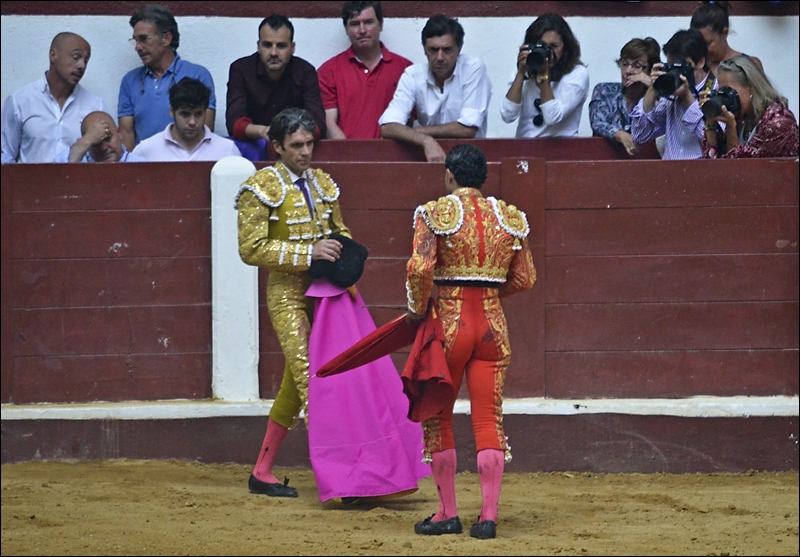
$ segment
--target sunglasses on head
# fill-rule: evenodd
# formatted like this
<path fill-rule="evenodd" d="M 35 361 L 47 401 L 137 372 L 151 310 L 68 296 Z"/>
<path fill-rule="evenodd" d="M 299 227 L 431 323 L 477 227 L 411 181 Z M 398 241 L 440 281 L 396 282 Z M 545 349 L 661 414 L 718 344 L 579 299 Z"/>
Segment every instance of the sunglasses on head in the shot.
<path fill-rule="evenodd" d="M 541 111 L 541 98 L 534 100 L 534 106 L 539 113 L 533 119 L 533 124 L 538 127 L 543 125 L 544 121 L 543 115 Z"/>

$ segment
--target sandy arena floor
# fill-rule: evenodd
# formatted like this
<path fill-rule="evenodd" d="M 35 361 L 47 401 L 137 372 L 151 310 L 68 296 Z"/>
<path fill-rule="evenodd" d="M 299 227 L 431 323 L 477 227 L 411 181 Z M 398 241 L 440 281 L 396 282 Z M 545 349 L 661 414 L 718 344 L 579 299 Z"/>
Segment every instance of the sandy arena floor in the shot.
<path fill-rule="evenodd" d="M 298 499 L 278 499 L 249 494 L 246 485 L 251 467 L 236 465 L 207 465 L 187 462 L 118 460 L 86 462 L 36 462 L 2 465 L 2 555 L 470 555 L 798 555 L 798 473 L 663 475 L 564 473 L 506 474 L 501 497 L 497 539 L 480 541 L 470 537 L 467 530 L 480 511 L 480 490 L 476 474 L 464 472 L 457 476 L 459 513 L 466 530 L 463 534 L 424 538 L 413 533 L 413 524 L 436 511 L 437 501 L 431 477 L 424 479 L 417 493 L 378 504 L 346 507 L 337 502 L 320 503 L 311 470 L 277 470 L 279 477 L 285 473 L 301 493 Z"/>

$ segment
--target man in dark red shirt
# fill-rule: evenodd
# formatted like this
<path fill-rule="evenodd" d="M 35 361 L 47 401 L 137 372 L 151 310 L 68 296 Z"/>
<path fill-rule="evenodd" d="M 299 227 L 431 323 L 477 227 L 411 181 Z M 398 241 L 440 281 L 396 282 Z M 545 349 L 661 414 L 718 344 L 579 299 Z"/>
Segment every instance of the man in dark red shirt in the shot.
<path fill-rule="evenodd" d="M 273 117 L 286 108 L 294 107 L 306 109 L 315 119 L 318 130 L 317 137 L 326 137 L 325 116 L 320 95 L 319 84 L 316 70 L 309 62 L 295 56 L 294 29 L 292 23 L 283 15 L 273 14 L 261 21 L 256 53 L 235 61 L 230 65 L 227 95 L 226 125 L 229 135 L 240 142 L 268 142 L 268 130 Z"/>
<path fill-rule="evenodd" d="M 379 139 L 381 135 L 378 120 L 392 99 L 398 82 L 403 72 L 413 62 L 389 51 L 379 40 L 383 25 L 381 2 L 345 2 L 342 11 L 342 19 L 351 44 L 350 48 L 325 62 L 319 69 L 319 81 L 326 120 L 328 139 Z"/>

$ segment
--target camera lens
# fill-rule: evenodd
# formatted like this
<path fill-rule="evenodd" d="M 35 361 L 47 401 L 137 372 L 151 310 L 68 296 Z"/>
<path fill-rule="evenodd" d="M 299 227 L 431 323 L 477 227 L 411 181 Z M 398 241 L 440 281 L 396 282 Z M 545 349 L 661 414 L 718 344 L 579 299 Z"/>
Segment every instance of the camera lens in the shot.
<path fill-rule="evenodd" d="M 706 120 L 712 119 L 718 116 L 722 113 L 721 109 L 724 103 L 720 102 L 718 97 L 711 97 L 702 105 L 701 109 L 703 114 L 703 118 Z"/>
<path fill-rule="evenodd" d="M 680 85 L 680 80 L 676 72 L 670 71 L 658 77 L 655 81 L 653 85 L 660 96 L 664 97 L 672 95 L 677 90 Z"/>
<path fill-rule="evenodd" d="M 526 64 L 529 69 L 534 72 L 538 71 L 543 66 L 547 63 L 550 58 L 550 48 L 546 45 L 542 43 L 538 43 L 530 46 L 530 52 L 526 59 Z"/>

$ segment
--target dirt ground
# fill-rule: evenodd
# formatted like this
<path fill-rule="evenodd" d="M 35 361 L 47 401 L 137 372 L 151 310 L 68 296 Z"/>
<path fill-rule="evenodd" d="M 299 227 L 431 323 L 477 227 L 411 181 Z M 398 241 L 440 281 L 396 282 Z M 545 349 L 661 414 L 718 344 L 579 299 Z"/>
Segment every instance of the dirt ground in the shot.
<path fill-rule="evenodd" d="M 300 493 L 298 499 L 279 499 L 249 494 L 246 484 L 251 467 L 239 465 L 210 465 L 193 462 L 116 460 L 84 462 L 33 462 L 2 465 L 2 555 L 473 555 L 798 555 L 798 472 L 773 473 L 666 475 L 563 473 L 505 474 L 496 540 L 471 539 L 467 529 L 480 513 L 480 490 L 476 474 L 465 472 L 457 476 L 458 501 L 464 534 L 424 538 L 413 533 L 413 524 L 433 513 L 438 505 L 431 477 L 422 480 L 419 491 L 406 497 L 370 504 L 345 507 L 339 501 L 319 502 L 312 471 L 303 469 L 276 470 L 280 478 L 285 473 Z"/>

